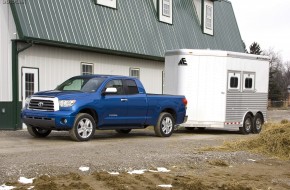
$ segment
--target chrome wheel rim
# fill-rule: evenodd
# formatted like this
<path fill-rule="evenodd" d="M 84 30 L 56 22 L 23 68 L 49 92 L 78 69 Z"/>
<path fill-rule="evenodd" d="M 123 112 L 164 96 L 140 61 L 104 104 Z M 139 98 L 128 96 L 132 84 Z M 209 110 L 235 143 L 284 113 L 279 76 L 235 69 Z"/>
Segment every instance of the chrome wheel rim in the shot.
<path fill-rule="evenodd" d="M 80 120 L 77 126 L 77 131 L 80 137 L 84 138 L 88 138 L 92 133 L 93 129 L 93 125 L 90 119 L 84 118 Z"/>
<path fill-rule="evenodd" d="M 169 117 L 165 117 L 162 121 L 162 129 L 163 133 L 167 135 L 170 134 L 173 128 L 173 123 L 171 118 Z"/>
<path fill-rule="evenodd" d="M 257 118 L 255 123 L 257 131 L 258 130 L 259 131 L 261 129 L 262 125 L 262 120 L 259 118 Z"/>
<path fill-rule="evenodd" d="M 249 117 L 245 122 L 245 127 L 246 131 L 250 131 L 251 129 L 251 124 L 252 126 L 251 120 Z"/>

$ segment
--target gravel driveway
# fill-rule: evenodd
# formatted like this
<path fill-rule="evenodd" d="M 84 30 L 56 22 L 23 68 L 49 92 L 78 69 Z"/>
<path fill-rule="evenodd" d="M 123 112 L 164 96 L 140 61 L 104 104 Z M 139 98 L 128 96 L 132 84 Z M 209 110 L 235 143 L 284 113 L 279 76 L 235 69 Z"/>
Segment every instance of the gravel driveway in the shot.
<path fill-rule="evenodd" d="M 95 138 L 88 142 L 77 142 L 71 141 L 67 132 L 54 132 L 46 138 L 42 139 L 32 138 L 27 131 L 0 131 L 0 185 L 5 182 L 16 180 L 21 176 L 29 178 L 35 177 L 42 174 L 55 175 L 73 172 L 80 172 L 79 167 L 84 166 L 91 167 L 89 172 L 98 171 L 126 171 L 134 169 L 148 169 L 153 168 L 196 163 L 202 171 L 202 163 L 211 158 L 220 159 L 227 161 L 227 163 L 243 163 L 248 159 L 259 159 L 260 156 L 244 152 L 200 152 L 199 147 L 214 146 L 221 144 L 226 141 L 243 138 L 250 138 L 252 135 L 245 136 L 233 131 L 210 130 L 189 132 L 185 130 L 179 130 L 169 138 L 163 138 L 155 137 L 153 128 L 149 128 L 144 130 L 133 130 L 130 134 L 124 135 L 117 134 L 115 131 L 96 131 Z M 269 120 L 273 121 L 277 121 L 281 119 L 287 119 L 290 114 L 290 111 L 269 111 Z"/>

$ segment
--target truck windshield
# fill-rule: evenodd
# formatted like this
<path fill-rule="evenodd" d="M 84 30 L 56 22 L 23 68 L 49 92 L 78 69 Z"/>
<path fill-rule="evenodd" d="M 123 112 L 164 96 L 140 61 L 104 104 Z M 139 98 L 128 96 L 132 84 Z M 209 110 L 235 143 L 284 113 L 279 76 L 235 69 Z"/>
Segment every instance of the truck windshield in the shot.
<path fill-rule="evenodd" d="M 72 78 L 70 79 L 69 79 L 57 87 L 56 90 L 63 91 L 75 91 L 90 92 L 94 92 L 97 90 L 104 80 L 104 78 Z"/>

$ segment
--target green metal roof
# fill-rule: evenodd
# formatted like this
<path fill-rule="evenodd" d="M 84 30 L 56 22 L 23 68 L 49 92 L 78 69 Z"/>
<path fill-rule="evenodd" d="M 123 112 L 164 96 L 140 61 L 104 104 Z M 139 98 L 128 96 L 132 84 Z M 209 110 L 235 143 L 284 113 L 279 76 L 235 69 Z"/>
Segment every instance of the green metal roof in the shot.
<path fill-rule="evenodd" d="M 21 4 L 11 4 L 12 11 L 17 27 L 20 39 L 30 41 L 53 44 L 60 46 L 83 48 L 102 52 L 106 52 L 158 59 L 162 60 L 166 50 L 179 49 L 185 48 L 190 49 L 215 49 L 240 52 L 243 52 L 242 40 L 240 34 L 231 3 L 225 0 L 219 1 L 214 1 L 214 37 L 203 33 L 198 18 L 194 9 L 193 0 L 173 0 L 173 25 L 166 24 L 158 21 L 157 14 L 152 0 L 117 0 L 117 9 L 96 5 L 93 0 L 28 0 Z"/>

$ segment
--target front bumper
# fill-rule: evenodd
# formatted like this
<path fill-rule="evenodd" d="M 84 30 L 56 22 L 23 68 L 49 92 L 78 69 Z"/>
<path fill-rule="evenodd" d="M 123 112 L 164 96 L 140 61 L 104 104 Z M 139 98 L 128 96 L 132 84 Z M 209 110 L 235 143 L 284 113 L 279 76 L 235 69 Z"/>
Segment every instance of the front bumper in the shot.
<path fill-rule="evenodd" d="M 26 109 L 21 112 L 21 118 L 24 123 L 31 126 L 36 127 L 50 129 L 60 130 L 71 129 L 73 126 L 75 118 L 75 116 L 73 116 L 73 113 L 66 111 L 57 111 L 53 112 L 43 111 L 30 110 Z"/>

